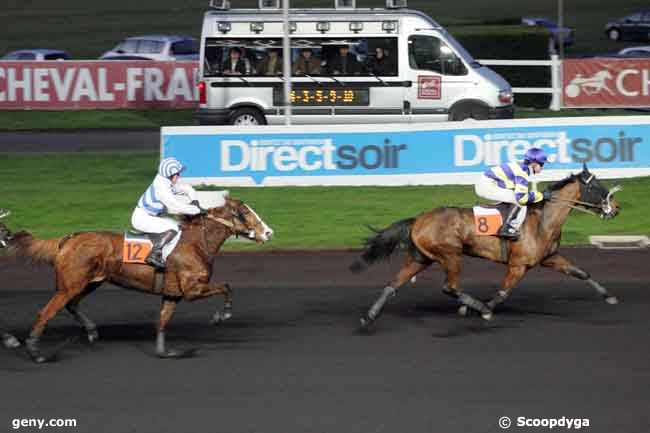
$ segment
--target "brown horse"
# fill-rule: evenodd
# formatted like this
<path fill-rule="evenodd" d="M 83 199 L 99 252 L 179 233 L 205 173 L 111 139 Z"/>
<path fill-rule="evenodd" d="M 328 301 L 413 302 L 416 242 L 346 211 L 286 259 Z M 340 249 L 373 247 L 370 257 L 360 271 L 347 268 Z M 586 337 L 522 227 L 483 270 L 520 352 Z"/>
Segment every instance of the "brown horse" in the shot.
<path fill-rule="evenodd" d="M 435 209 L 412 218 L 396 222 L 368 240 L 360 261 L 355 262 L 350 269 L 359 272 L 367 265 L 389 257 L 404 244 L 407 249 L 406 262 L 369 310 L 361 318 L 362 327 L 367 327 L 379 316 L 388 298 L 396 295 L 398 289 L 435 261 L 446 272 L 446 282 L 442 291 L 460 302 L 459 314 L 465 315 L 469 309 L 478 311 L 486 321 L 492 319 L 494 308 L 506 299 L 528 270 L 540 264 L 588 282 L 611 304 L 617 303 L 617 299 L 583 270 L 573 265 L 570 261 L 558 254 L 562 227 L 572 209 L 580 209 L 605 218 L 612 218 L 619 213 L 619 205 L 611 196 L 619 187 L 609 191 L 597 181 L 584 165 L 582 172 L 555 183 L 551 187 L 552 200 L 527 207 L 528 213 L 518 241 L 506 241 L 494 236 L 476 236 L 472 209 L 448 207 Z M 505 264 L 507 271 L 501 288 L 489 302 L 485 303 L 463 292 L 459 287 L 462 255 L 478 257 Z"/>
<path fill-rule="evenodd" d="M 227 283 L 211 283 L 212 261 L 226 239 L 233 235 L 241 235 L 261 243 L 271 239 L 273 232 L 250 207 L 238 200 L 226 196 L 224 206 L 211 209 L 197 216 L 184 218 L 181 225 L 181 239 L 168 258 L 164 272 L 157 272 L 148 265 L 123 263 L 122 256 L 124 235 L 120 233 L 102 232 L 82 232 L 51 240 L 39 240 L 27 232 L 12 233 L 0 222 L 0 240 L 6 244 L 11 254 L 28 258 L 34 261 L 49 263 L 54 266 L 56 274 L 56 292 L 45 307 L 41 310 L 26 342 L 26 348 L 34 361 L 41 362 L 46 360 L 39 350 L 39 340 L 48 322 L 65 307 L 84 328 L 91 343 L 98 338 L 96 326 L 79 308 L 80 301 L 106 281 L 123 287 L 162 296 L 162 307 L 156 329 L 157 333 L 156 353 L 161 357 L 177 357 L 181 353 L 167 350 L 165 346 L 165 329 L 173 314 L 179 300 L 193 301 L 219 294 L 224 296 L 224 311 L 215 313 L 214 320 L 219 321 L 231 318 L 232 292 Z"/>

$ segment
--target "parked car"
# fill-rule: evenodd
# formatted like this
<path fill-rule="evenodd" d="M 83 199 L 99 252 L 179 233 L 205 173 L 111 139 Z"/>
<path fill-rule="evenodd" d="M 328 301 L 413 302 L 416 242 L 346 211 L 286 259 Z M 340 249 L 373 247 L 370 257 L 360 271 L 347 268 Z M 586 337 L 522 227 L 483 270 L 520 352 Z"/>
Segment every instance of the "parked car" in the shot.
<path fill-rule="evenodd" d="M 613 41 L 626 40 L 650 40 L 650 10 L 642 10 L 626 16 L 617 20 L 608 22 L 605 26 L 605 32 L 608 38 Z"/>
<path fill-rule="evenodd" d="M 144 61 L 152 60 L 148 57 L 135 55 L 115 55 L 113 56 L 110 55 L 106 56 L 102 56 L 101 60 L 107 61 L 108 60 L 112 61 L 115 60 L 146 60 Z"/>
<path fill-rule="evenodd" d="M 559 47 L 561 38 L 565 47 L 570 46 L 574 43 L 574 30 L 566 26 L 561 27 L 553 20 L 546 17 L 524 16 L 521 20 L 522 25 L 544 27 L 548 29 L 553 40 L 556 48 Z"/>
<path fill-rule="evenodd" d="M 646 58 L 650 57 L 650 46 L 636 46 L 632 47 L 624 48 L 616 54 L 621 57 L 632 58 Z"/>
<path fill-rule="evenodd" d="M 25 49 L 11 52 L 2 57 L 0 60 L 9 60 L 13 61 L 20 60 L 32 60 L 36 61 L 53 60 L 67 60 L 71 58 L 66 51 L 50 49 Z"/>
<path fill-rule="evenodd" d="M 170 60 L 199 60 L 199 40 L 188 36 L 168 35 L 147 35 L 127 38 L 111 50 L 101 55 L 100 59 L 103 59 L 118 56 L 136 56 L 151 60 L 167 61 Z"/>

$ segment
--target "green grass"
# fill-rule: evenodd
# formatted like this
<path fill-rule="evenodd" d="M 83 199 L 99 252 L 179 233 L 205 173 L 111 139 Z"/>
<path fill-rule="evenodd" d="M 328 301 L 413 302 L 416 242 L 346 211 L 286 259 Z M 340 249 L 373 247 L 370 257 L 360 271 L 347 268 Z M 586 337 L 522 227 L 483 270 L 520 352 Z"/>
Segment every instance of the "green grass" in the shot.
<path fill-rule="evenodd" d="M 203 13 L 207 10 L 208 0 L 195 0 L 191 2 L 179 2 L 175 0 L 115 0 L 107 2 L 76 0 L 59 0 L 52 2 L 29 0 L 5 0 L 0 11 L 0 27 L 2 31 L 2 43 L 0 47 L 3 51 L 25 48 L 58 48 L 68 50 L 75 59 L 94 59 L 126 36 L 151 33 L 180 33 L 199 37 Z M 409 0 L 409 7 L 424 11 L 445 26 L 484 23 L 518 23 L 522 15 L 537 15 L 557 17 L 557 0 L 468 0 L 461 2 L 453 0 Z M 622 0 L 615 2 L 597 2 L 593 0 L 573 0 L 564 2 L 564 18 L 566 25 L 576 29 L 576 43 L 566 54 L 614 51 L 628 44 L 608 41 L 605 37 L 604 26 L 607 21 L 647 7 L 647 2 L 643 0 Z M 291 0 L 291 7 L 331 7 L 334 2 L 329 0 Z M 384 0 L 358 0 L 359 7 L 383 7 Z M 233 0 L 233 7 L 249 7 L 258 5 L 256 0 Z"/>
<path fill-rule="evenodd" d="M 158 155 L 153 153 L 83 154 L 32 155 L 0 154 L 3 181 L 0 185 L 0 206 L 12 209 L 12 215 L 5 220 L 12 229 L 27 229 L 42 237 L 60 236 L 74 231 L 99 229 L 122 230 L 129 226 L 131 213 L 141 193 L 146 189 L 154 174 Z M 274 241 L 262 247 L 253 244 L 231 243 L 229 249 L 308 249 L 360 247 L 362 238 L 369 234 L 366 226 L 383 227 L 399 219 L 411 216 L 438 206 L 452 205 L 467 206 L 476 202 L 471 186 L 440 186 L 436 187 L 307 187 L 285 188 L 230 188 L 231 195 L 244 200 L 252 206 L 277 233 Z M 622 214 L 613 221 L 605 222 L 588 215 L 576 214 L 569 219 L 564 232 L 566 243 L 581 244 L 587 243 L 587 236 L 597 234 L 650 234 L 650 221 L 646 216 L 650 210 L 650 202 L 645 199 L 650 183 L 650 177 L 621 181 L 625 190 L 618 195 L 623 208 Z"/>
<path fill-rule="evenodd" d="M 99 129 L 155 129 L 164 126 L 170 126 L 193 125 L 197 124 L 194 110 L 93 110 L 91 111 L 0 111 L 0 131 L 50 130 Z M 566 117 L 579 116 L 603 116 L 626 115 L 638 115 L 644 113 L 633 110 L 564 110 L 560 111 L 542 110 L 524 108 L 516 110 L 516 118 Z"/>
<path fill-rule="evenodd" d="M 141 129 L 158 128 L 162 126 L 190 125 L 195 123 L 195 110 L 88 110 L 86 111 L 0 111 L 0 131 L 68 129 Z"/>

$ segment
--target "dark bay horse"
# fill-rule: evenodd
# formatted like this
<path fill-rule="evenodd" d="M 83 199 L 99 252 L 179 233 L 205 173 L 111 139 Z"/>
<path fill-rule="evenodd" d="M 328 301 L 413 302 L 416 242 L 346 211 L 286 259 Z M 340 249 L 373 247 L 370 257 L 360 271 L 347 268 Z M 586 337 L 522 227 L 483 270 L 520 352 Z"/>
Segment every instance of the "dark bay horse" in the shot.
<path fill-rule="evenodd" d="M 558 254 L 562 227 L 572 209 L 581 209 L 604 218 L 613 218 L 618 214 L 620 206 L 612 196 L 620 187 L 608 191 L 584 165 L 582 172 L 551 185 L 552 199 L 529 207 L 519 240 L 510 242 L 493 236 L 476 236 L 472 209 L 450 207 L 434 209 L 414 217 L 396 222 L 367 240 L 361 259 L 351 266 L 351 271 L 359 271 L 379 260 L 388 258 L 402 246 L 406 246 L 407 252 L 406 262 L 367 312 L 361 318 L 361 327 L 366 327 L 376 320 L 388 299 L 396 295 L 397 290 L 417 274 L 435 262 L 441 266 L 446 274 L 446 281 L 442 291 L 460 302 L 459 314 L 465 315 L 469 309 L 478 311 L 486 321 L 492 319 L 494 308 L 504 301 L 529 269 L 541 265 L 586 281 L 611 304 L 619 302 L 605 288 L 591 278 L 587 272 L 575 266 L 566 258 Z M 489 302 L 485 303 L 463 292 L 459 287 L 462 255 L 478 257 L 505 264 L 507 269 L 501 288 Z"/>
<path fill-rule="evenodd" d="M 162 307 L 156 328 L 157 334 L 156 353 L 161 357 L 173 357 L 181 355 L 165 348 L 165 329 L 173 314 L 177 303 L 182 300 L 191 301 L 218 295 L 224 295 L 224 311 L 215 313 L 214 321 L 231 318 L 232 292 L 227 283 L 211 283 L 212 261 L 226 239 L 233 235 L 241 235 L 261 243 L 271 239 L 273 232 L 249 206 L 238 200 L 226 196 L 225 204 L 194 217 L 186 217 L 181 224 L 181 238 L 167 260 L 164 272 L 157 272 L 148 265 L 122 263 L 122 253 L 124 237 L 122 233 L 102 232 L 82 232 L 55 239 L 41 240 L 24 231 L 13 234 L 0 222 L 0 241 L 6 244 L 10 254 L 53 265 L 56 273 L 56 292 L 45 307 L 41 310 L 26 342 L 26 348 L 34 361 L 41 362 L 46 360 L 39 350 L 39 340 L 48 322 L 65 307 L 85 329 L 89 342 L 94 342 L 98 336 L 96 326 L 79 308 L 80 301 L 104 282 L 110 282 L 119 286 L 162 296 Z"/>

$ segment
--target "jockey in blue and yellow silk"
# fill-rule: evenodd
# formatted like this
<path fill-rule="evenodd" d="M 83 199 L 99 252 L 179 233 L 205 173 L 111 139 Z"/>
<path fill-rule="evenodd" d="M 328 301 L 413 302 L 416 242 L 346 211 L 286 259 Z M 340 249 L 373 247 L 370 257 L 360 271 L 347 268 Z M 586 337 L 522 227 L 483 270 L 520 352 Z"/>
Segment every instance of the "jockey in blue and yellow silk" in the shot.
<path fill-rule="evenodd" d="M 548 159 L 543 150 L 539 148 L 531 148 L 525 153 L 523 162 L 512 162 L 493 167 L 485 171 L 475 186 L 475 191 L 478 196 L 491 200 L 512 204 L 507 217 L 498 234 L 500 237 L 511 240 L 517 240 L 519 236 L 519 230 L 525 219 L 528 204 L 537 203 L 549 198 L 550 192 L 541 193 L 529 190 L 530 175 L 540 173 Z"/>

